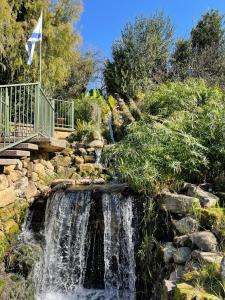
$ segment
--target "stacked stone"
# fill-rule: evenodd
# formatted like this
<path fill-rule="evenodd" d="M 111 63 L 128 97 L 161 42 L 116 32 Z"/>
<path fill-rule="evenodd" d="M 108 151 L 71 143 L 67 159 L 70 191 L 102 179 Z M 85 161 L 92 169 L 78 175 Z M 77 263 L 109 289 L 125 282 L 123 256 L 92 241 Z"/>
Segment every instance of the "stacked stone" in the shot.
<path fill-rule="evenodd" d="M 198 213 L 204 216 L 205 211 L 208 213 L 216 211 L 219 200 L 217 196 L 204 190 L 199 187 L 189 184 L 185 186 L 186 194 L 175 194 L 168 192 L 163 193 L 158 200 L 161 209 L 169 213 L 170 213 L 174 230 L 175 236 L 173 241 L 167 243 L 162 246 L 162 252 L 164 261 L 167 266 L 172 266 L 173 271 L 168 278 L 164 279 L 164 298 L 169 299 L 174 296 L 174 293 L 181 296 L 176 299 L 184 299 L 181 297 L 186 297 L 185 291 L 196 291 L 193 287 L 185 282 L 183 282 L 185 278 L 187 279 L 202 267 L 210 264 L 214 264 L 218 265 L 218 270 L 223 258 L 223 253 L 219 252 L 218 238 L 219 236 L 212 226 L 211 230 L 209 230 L 209 221 L 206 227 L 208 227 L 206 231 L 200 224 L 202 220 L 198 218 Z M 194 295 L 197 297 L 204 296 L 204 299 L 220 299 L 213 295 L 209 295 L 203 291 L 201 296 L 198 290 L 198 294 Z M 222 217 L 225 222 L 225 216 L 222 216 Z"/>

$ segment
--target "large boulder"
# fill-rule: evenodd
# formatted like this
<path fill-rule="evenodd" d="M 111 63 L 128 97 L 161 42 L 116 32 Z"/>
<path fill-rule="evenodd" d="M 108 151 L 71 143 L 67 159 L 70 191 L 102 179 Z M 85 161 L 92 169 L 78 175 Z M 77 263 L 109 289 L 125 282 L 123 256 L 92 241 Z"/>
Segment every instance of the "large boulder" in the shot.
<path fill-rule="evenodd" d="M 173 258 L 175 263 L 179 264 L 183 264 L 188 260 L 191 255 L 191 249 L 188 247 L 181 247 L 177 249 L 173 254 Z"/>
<path fill-rule="evenodd" d="M 52 181 L 51 186 L 52 187 L 54 187 L 58 185 L 62 185 L 64 186 L 71 185 L 75 185 L 75 180 L 71 179 L 56 179 Z"/>
<path fill-rule="evenodd" d="M 15 192 L 17 197 L 21 197 L 21 198 L 25 196 L 25 192 L 28 186 L 29 182 L 28 183 L 28 178 L 26 177 L 22 177 L 21 179 L 16 182 L 15 182 L 14 186 Z"/>
<path fill-rule="evenodd" d="M 4 207 L 14 202 L 15 202 L 16 198 L 16 196 L 15 191 L 13 187 L 9 187 L 11 188 L 8 188 L 2 191 L 0 191 L 0 208 Z"/>
<path fill-rule="evenodd" d="M 219 254 L 214 252 L 203 252 L 198 250 L 194 250 L 192 253 L 192 258 L 199 261 L 202 264 L 213 264 L 211 263 L 220 264 L 221 262 L 223 257 Z"/>
<path fill-rule="evenodd" d="M 27 189 L 26 187 L 25 194 L 26 200 L 30 202 L 30 200 L 31 202 L 38 193 L 38 190 L 34 182 L 30 181 L 28 184 Z"/>
<path fill-rule="evenodd" d="M 104 142 L 101 140 L 95 140 L 87 144 L 87 147 L 92 148 L 98 148 L 102 149 L 104 146 Z"/>
<path fill-rule="evenodd" d="M 8 186 L 9 185 L 6 175 L 2 174 L 0 174 L 0 191 L 5 190 Z"/>
<path fill-rule="evenodd" d="M 163 258 L 165 263 L 170 263 L 173 259 L 173 255 L 176 251 L 176 249 L 173 244 L 172 242 L 169 242 L 165 244 L 162 248 Z"/>
<path fill-rule="evenodd" d="M 218 244 L 217 240 L 215 236 L 212 232 L 208 231 L 204 231 L 200 232 L 197 232 L 189 235 L 190 240 L 191 238 L 192 243 L 196 245 L 200 250 L 207 252 L 216 252 L 217 250 Z"/>
<path fill-rule="evenodd" d="M 162 209 L 164 209 L 164 210 L 172 213 L 184 215 L 190 212 L 195 208 L 199 208 L 201 207 L 199 199 L 180 194 L 176 194 L 168 192 L 164 192 L 159 198 L 159 203 Z"/>
<path fill-rule="evenodd" d="M 187 217 L 185 217 L 178 221 L 173 221 L 173 223 L 177 231 L 181 234 L 183 234 L 183 235 L 192 233 L 198 231 L 199 226 L 199 222 L 191 217 L 189 216 Z"/>
<path fill-rule="evenodd" d="M 14 170 L 8 175 L 10 180 L 13 182 L 15 182 L 21 179 L 23 176 L 22 172 L 18 170 Z"/>
<path fill-rule="evenodd" d="M 192 197 L 195 197 L 199 199 L 202 206 L 206 208 L 211 208 L 216 206 L 219 200 L 219 198 L 213 194 L 206 191 L 205 191 L 198 186 L 192 185 L 193 184 L 188 184 L 187 187 L 188 187 L 187 194 Z"/>

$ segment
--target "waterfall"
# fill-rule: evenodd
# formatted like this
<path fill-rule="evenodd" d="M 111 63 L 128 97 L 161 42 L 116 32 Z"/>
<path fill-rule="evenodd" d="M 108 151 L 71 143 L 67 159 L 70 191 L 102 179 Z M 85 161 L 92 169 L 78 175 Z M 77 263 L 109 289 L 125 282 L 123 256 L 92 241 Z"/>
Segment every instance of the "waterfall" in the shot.
<path fill-rule="evenodd" d="M 37 300 L 72 300 L 79 299 L 102 300 L 135 300 L 135 282 L 134 233 L 132 225 L 133 221 L 133 198 L 124 196 L 120 193 L 99 193 L 93 197 L 93 191 L 80 191 L 74 192 L 58 191 L 48 199 L 45 215 L 45 226 L 44 233 L 45 241 L 44 254 L 39 266 L 37 277 Z"/>
<path fill-rule="evenodd" d="M 115 140 L 114 136 L 113 127 L 112 122 L 113 124 L 113 119 L 112 112 L 110 111 L 108 120 L 109 130 L 111 140 L 113 144 L 115 144 Z"/>
<path fill-rule="evenodd" d="M 100 165 L 102 153 L 102 149 L 100 148 L 96 148 L 95 151 L 96 160 L 95 163 L 96 165 Z"/>
<path fill-rule="evenodd" d="M 104 249 L 105 271 L 105 289 L 111 291 L 116 294 L 118 299 L 134 299 L 135 287 L 135 270 L 134 247 L 133 243 L 132 214 L 132 198 L 123 199 L 123 197 L 119 194 L 113 195 L 105 194 L 103 197 L 103 207 L 105 227 L 104 234 Z"/>

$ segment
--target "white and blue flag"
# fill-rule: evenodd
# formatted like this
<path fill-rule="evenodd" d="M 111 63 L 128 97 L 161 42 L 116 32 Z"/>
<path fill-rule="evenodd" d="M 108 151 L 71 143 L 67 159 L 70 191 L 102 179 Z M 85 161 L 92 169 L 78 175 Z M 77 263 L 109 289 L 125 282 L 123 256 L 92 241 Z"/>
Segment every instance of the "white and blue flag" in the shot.
<path fill-rule="evenodd" d="M 41 14 L 33 32 L 32 33 L 26 44 L 26 49 L 28 53 L 28 57 L 29 56 L 27 64 L 30 65 L 32 64 L 32 61 L 35 47 L 35 43 L 40 41 L 41 43 L 42 39 L 42 24 L 43 12 L 41 12 Z"/>

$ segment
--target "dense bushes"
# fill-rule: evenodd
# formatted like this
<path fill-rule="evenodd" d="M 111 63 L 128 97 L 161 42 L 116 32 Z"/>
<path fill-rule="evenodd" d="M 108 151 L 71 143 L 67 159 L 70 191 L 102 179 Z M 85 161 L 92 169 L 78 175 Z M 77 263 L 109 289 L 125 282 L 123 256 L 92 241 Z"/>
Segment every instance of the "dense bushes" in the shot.
<path fill-rule="evenodd" d="M 207 87 L 204 81 L 188 81 L 184 83 L 177 82 L 165 84 L 158 87 L 146 97 L 142 107 L 145 115 L 144 121 L 133 123 L 128 130 L 128 135 L 115 146 L 111 151 L 109 155 L 116 165 L 119 175 L 123 180 L 127 180 L 137 189 L 141 191 L 150 192 L 179 183 L 184 180 L 199 182 L 206 180 L 213 180 L 215 176 L 224 171 L 225 155 L 225 148 L 224 144 L 225 136 L 225 119 L 224 96 L 221 90 L 216 87 Z"/>
<path fill-rule="evenodd" d="M 98 90 L 94 90 L 85 95 L 84 95 L 74 101 L 74 106 L 75 126 L 74 124 L 75 129 L 73 133 L 69 138 L 70 141 L 77 140 L 84 140 L 93 130 L 97 130 L 101 131 L 106 138 L 108 135 L 108 121 L 110 110 L 115 105 L 115 101 L 113 97 L 109 96 L 107 102 Z"/>

